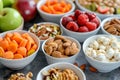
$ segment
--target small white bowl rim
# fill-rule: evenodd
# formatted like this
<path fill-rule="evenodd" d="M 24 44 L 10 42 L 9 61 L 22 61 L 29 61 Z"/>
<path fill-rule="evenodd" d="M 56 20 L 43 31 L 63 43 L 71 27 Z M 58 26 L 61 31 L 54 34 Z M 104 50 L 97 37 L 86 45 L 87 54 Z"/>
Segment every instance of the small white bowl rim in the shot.
<path fill-rule="evenodd" d="M 39 45 L 38 43 L 38 47 L 36 51 L 32 54 L 24 58 L 20 59 L 8 59 L 0 57 L 0 59 L 8 61 L 15 61 L 13 62 L 18 61 L 24 60 L 30 57 L 35 54 L 37 54 L 38 51 L 40 47 L 40 41 L 38 41 Z M 34 35 L 35 36 L 37 40 L 39 40 L 37 36 L 34 34 L 24 30 L 9 30 L 11 31 L 7 31 L 0 34 L 1 36 L 1 34 L 5 34 L 9 32 L 20 32 L 29 33 L 30 35 Z"/>
<path fill-rule="evenodd" d="M 92 11 L 91 11 L 88 9 L 87 9 L 81 5 L 80 4 L 78 1 L 79 0 L 75 0 L 75 2 L 77 5 L 78 6 L 82 8 L 83 10 L 94 13 L 97 15 L 104 16 L 120 16 L 120 14 L 102 14 Z"/>
<path fill-rule="evenodd" d="M 60 16 L 62 16 L 73 11 L 75 9 L 75 5 L 72 1 L 68 0 L 64 0 L 66 1 L 72 5 L 72 7 L 68 12 L 61 14 L 53 14 L 47 13 L 41 10 L 39 4 L 40 3 L 43 1 L 41 0 L 39 2 L 38 0 L 37 6 L 37 10 L 42 13 L 50 16 L 57 16 L 55 17 Z M 42 6 L 42 5 L 41 4 L 41 6 Z"/>
<path fill-rule="evenodd" d="M 82 49 L 83 47 L 83 52 L 85 55 L 87 57 L 93 61 L 95 61 L 99 63 L 108 64 L 113 64 L 120 63 L 120 61 L 112 62 L 105 62 L 99 61 L 95 59 L 91 58 L 93 57 L 88 56 L 86 52 L 85 53 L 86 48 L 85 50 L 84 47 L 85 43 L 95 37 L 96 38 L 100 36 L 111 36 L 113 35 L 101 34 L 97 34 L 99 35 L 95 35 L 88 38 L 84 41 L 83 45 Z M 118 39 L 118 38 L 117 37 L 117 39 Z"/>
<path fill-rule="evenodd" d="M 77 34 L 87 34 L 91 33 L 100 29 L 101 20 L 96 14 L 96 16 L 100 23 L 99 25 L 95 30 L 87 32 L 75 32 L 67 29 L 62 25 L 62 21 L 63 17 L 66 17 L 70 15 L 74 14 L 74 12 L 67 14 L 63 16 L 60 20 L 60 24 L 63 29 L 69 32 Z M 87 11 L 83 11 L 81 12 L 85 12 Z"/>
<path fill-rule="evenodd" d="M 108 21 L 112 21 L 110 20 L 117 18 L 115 19 L 120 19 L 120 17 L 107 17 L 109 18 L 105 18 L 101 23 L 101 25 L 100 25 L 102 30 L 107 34 L 112 35 L 118 37 L 120 37 L 120 36 L 114 35 L 108 32 L 104 29 L 104 24 Z"/>
<path fill-rule="evenodd" d="M 44 69 L 52 66 L 56 67 L 56 65 L 67 65 L 71 66 L 76 69 L 79 70 L 79 71 L 82 75 L 84 80 L 85 79 L 86 80 L 86 78 L 85 74 L 81 69 L 70 63 L 66 62 L 60 62 L 58 63 L 54 63 L 47 66 L 42 69 L 38 72 L 36 80 L 37 79 L 38 80 L 39 74 L 42 73 L 42 72 Z M 49 68 L 49 69 L 50 69 L 51 68 Z M 75 71 L 75 73 L 76 73 L 76 72 Z"/>
<path fill-rule="evenodd" d="M 40 24 L 53 24 L 57 25 L 58 28 L 59 26 L 61 33 L 60 35 L 63 35 L 63 31 L 60 26 L 59 24 L 52 22 L 42 22 L 38 23 L 34 23 L 39 25 Z M 30 32 L 30 28 L 34 26 L 31 26 L 28 30 L 28 32 Z M 46 40 L 42 40 L 38 39 L 43 42 L 44 41 Z M 38 37 L 38 36 L 37 35 L 37 37 Z"/>
<path fill-rule="evenodd" d="M 75 54 L 69 57 L 65 58 L 57 58 L 49 55 L 45 52 L 44 47 L 44 46 L 47 41 L 48 40 L 52 38 L 50 38 L 48 39 L 43 42 L 42 46 L 42 50 L 45 55 L 50 57 L 51 58 L 58 60 L 62 60 L 66 59 L 64 60 L 69 59 L 79 54 L 81 50 L 81 45 L 77 40 L 73 38 L 68 36 L 63 36 L 66 38 L 72 39 L 75 43 L 79 43 L 77 44 L 80 48 L 79 51 Z"/>

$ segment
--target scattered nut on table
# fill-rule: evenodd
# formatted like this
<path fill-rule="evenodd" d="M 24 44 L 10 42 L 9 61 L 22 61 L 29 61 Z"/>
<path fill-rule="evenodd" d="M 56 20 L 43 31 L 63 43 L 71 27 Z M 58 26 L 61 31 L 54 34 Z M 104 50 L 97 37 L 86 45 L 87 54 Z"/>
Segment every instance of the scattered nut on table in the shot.
<path fill-rule="evenodd" d="M 73 70 L 69 69 L 64 69 L 64 70 L 56 68 L 51 68 L 51 69 L 47 71 L 43 71 L 42 73 L 44 77 L 43 80 L 79 80 L 78 76 L 76 74 Z"/>
<path fill-rule="evenodd" d="M 77 44 L 73 41 L 70 40 L 63 36 L 59 35 L 58 35 L 54 38 L 48 39 L 45 44 L 44 49 L 47 54 L 54 57 L 61 58 L 69 57 L 78 53 L 79 51 Z"/>

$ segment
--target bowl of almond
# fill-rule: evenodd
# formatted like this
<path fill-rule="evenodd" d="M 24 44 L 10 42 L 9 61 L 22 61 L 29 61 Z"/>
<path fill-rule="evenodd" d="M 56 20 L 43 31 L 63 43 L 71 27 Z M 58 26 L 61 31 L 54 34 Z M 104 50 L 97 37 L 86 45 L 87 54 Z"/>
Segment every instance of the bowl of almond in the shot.
<path fill-rule="evenodd" d="M 82 70 L 74 65 L 69 63 L 61 62 L 59 63 L 55 63 L 48 66 L 47 66 L 41 70 L 40 71 L 37 76 L 36 80 L 86 80 L 86 77 Z"/>
<path fill-rule="evenodd" d="M 47 39 L 47 40 L 43 42 L 42 46 L 42 50 L 45 55 L 46 59 L 49 65 L 50 64 L 60 62 L 65 62 L 74 63 L 81 49 L 81 46 L 79 42 L 75 39 L 74 38 L 65 36 L 58 35 L 53 38 Z"/>
<path fill-rule="evenodd" d="M 100 26 L 101 26 L 102 33 L 115 36 L 115 37 L 119 37 L 120 35 L 120 18 L 118 17 L 111 17 L 104 19 L 101 24 Z"/>

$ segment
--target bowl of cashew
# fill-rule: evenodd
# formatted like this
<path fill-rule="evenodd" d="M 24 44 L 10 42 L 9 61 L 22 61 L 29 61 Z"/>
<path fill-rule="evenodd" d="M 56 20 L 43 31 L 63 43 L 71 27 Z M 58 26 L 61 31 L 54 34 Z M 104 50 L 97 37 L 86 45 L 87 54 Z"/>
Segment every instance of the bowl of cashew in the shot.
<path fill-rule="evenodd" d="M 80 53 L 81 47 L 80 43 L 75 39 L 71 37 L 58 35 L 53 38 L 50 38 L 43 42 L 42 46 L 42 50 L 45 55 L 46 59 L 49 65 L 50 64 L 60 62 L 65 62 L 74 63 L 79 53 Z"/>

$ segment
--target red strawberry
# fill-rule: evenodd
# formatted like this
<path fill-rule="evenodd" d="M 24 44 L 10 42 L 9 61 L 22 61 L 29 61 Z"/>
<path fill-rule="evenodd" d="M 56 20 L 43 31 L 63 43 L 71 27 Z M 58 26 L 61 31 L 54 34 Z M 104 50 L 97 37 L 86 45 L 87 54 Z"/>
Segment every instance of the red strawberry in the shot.
<path fill-rule="evenodd" d="M 86 25 L 89 30 L 90 31 L 95 30 L 97 28 L 97 24 L 92 22 L 87 22 Z"/>
<path fill-rule="evenodd" d="M 81 32 L 88 32 L 89 31 L 87 27 L 86 26 L 83 26 L 79 27 L 78 31 Z"/>
<path fill-rule="evenodd" d="M 85 14 L 81 14 L 78 16 L 77 23 L 80 25 L 85 25 L 86 23 L 87 21 L 88 23 L 89 19 L 87 15 Z"/>
<path fill-rule="evenodd" d="M 95 18 L 97 16 L 93 13 L 86 12 L 85 14 L 88 16 L 89 20 L 91 20 Z"/>
<path fill-rule="evenodd" d="M 66 26 L 67 29 L 73 31 L 77 31 L 79 27 L 78 27 L 77 23 L 73 22 L 75 21 L 70 21 L 72 22 L 69 22 Z"/>
<path fill-rule="evenodd" d="M 97 18 L 97 17 L 93 19 L 89 22 L 93 22 L 97 24 L 97 28 L 98 27 L 100 23 L 98 19 Z"/>
<path fill-rule="evenodd" d="M 68 22 L 72 21 L 74 20 L 70 17 L 63 17 L 62 21 L 62 25 L 65 26 L 69 23 Z"/>
<path fill-rule="evenodd" d="M 76 18 L 77 19 L 80 14 L 84 12 L 81 12 L 81 11 L 77 9 L 77 11 L 76 9 L 74 15 Z"/>

